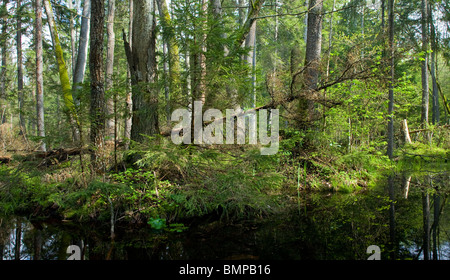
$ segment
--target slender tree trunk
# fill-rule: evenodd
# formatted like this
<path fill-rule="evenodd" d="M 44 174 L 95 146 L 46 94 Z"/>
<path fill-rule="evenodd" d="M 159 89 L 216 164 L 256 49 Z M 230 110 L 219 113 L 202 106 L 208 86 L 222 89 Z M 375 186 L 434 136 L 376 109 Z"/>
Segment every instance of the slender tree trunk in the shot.
<path fill-rule="evenodd" d="M 21 254 L 22 235 L 22 223 L 20 219 L 19 218 L 16 222 L 16 226 L 15 245 L 15 251 L 14 249 L 15 255 L 15 260 L 20 260 Z"/>
<path fill-rule="evenodd" d="M 388 4 L 389 6 L 389 48 L 390 70 L 389 97 L 388 112 L 388 129 L 387 134 L 388 141 L 387 154 L 390 159 L 394 158 L 393 157 L 394 145 L 394 118 L 393 114 L 394 106 L 394 81 L 395 83 L 394 76 L 395 72 L 394 47 L 394 0 L 389 0 Z"/>
<path fill-rule="evenodd" d="M 178 93 L 180 85 L 180 72 L 179 51 L 179 47 L 175 37 L 174 28 L 167 5 L 166 0 L 157 0 L 158 9 L 161 21 L 163 32 L 163 38 L 165 43 L 167 47 L 168 69 L 169 88 L 172 95 L 176 96 Z"/>
<path fill-rule="evenodd" d="M 428 75 L 427 71 L 428 61 L 428 21 L 427 0 L 422 0 L 422 4 L 421 9 L 422 17 L 421 21 L 422 27 L 422 45 L 423 59 L 421 67 L 422 91 L 421 119 L 422 127 L 427 129 L 429 118 L 428 120 L 429 106 L 429 94 Z"/>
<path fill-rule="evenodd" d="M 133 17 L 133 27 L 132 46 L 129 45 L 124 37 L 125 48 L 131 71 L 131 77 L 133 88 L 132 99 L 133 109 L 131 135 L 131 139 L 135 141 L 141 141 L 145 139 L 145 135 L 150 135 L 159 134 L 158 105 L 158 98 L 156 80 L 157 82 L 156 45 L 156 23 L 154 15 L 155 9 L 153 0 L 134 0 Z"/>
<path fill-rule="evenodd" d="M 432 228 L 433 234 L 433 249 L 432 247 L 433 255 L 433 260 L 438 260 L 439 258 L 438 250 L 439 244 L 439 228 L 440 208 L 440 198 L 439 194 L 434 194 L 433 197 L 434 202 L 433 205 L 433 224 Z"/>
<path fill-rule="evenodd" d="M 37 123 L 38 137 L 45 137 L 44 111 L 44 97 L 43 93 L 44 89 L 43 84 L 43 57 L 42 34 L 42 0 L 35 0 L 35 37 L 36 59 L 36 101 Z M 45 140 L 42 138 L 39 150 L 46 152 L 46 147 Z"/>
<path fill-rule="evenodd" d="M 85 74 L 89 41 L 90 26 L 91 0 L 84 0 L 84 3 L 82 13 L 80 32 L 78 46 L 77 56 L 73 78 L 74 99 L 77 104 L 79 104 L 78 91 L 81 90 L 81 83 L 83 82 Z"/>
<path fill-rule="evenodd" d="M 36 227 L 33 231 L 33 245 L 34 249 L 33 256 L 33 260 L 41 260 L 42 244 L 42 230 L 37 228 Z M 40 0 L 36 0 L 38 1 Z"/>
<path fill-rule="evenodd" d="M 92 2 L 91 12 L 90 43 L 90 48 L 89 65 L 91 84 L 91 105 L 90 109 L 91 127 L 90 141 L 95 150 L 95 152 L 91 154 L 91 159 L 96 170 L 99 166 L 99 153 L 104 145 L 105 121 L 105 95 L 102 70 L 103 70 L 103 41 L 104 35 L 103 31 L 104 19 L 104 0 L 96 0 Z"/>
<path fill-rule="evenodd" d="M 115 0 L 108 0 L 108 13 L 106 26 L 107 28 L 107 44 L 106 67 L 105 90 L 108 96 L 107 100 L 106 109 L 107 118 L 106 123 L 106 136 L 109 140 L 114 139 L 114 131 L 115 127 L 114 116 L 114 99 L 110 92 L 113 87 L 113 82 L 114 58 L 114 54 L 115 36 L 114 29 L 115 7 Z"/>
<path fill-rule="evenodd" d="M 431 29 L 431 51 L 432 49 L 431 58 L 431 63 L 430 67 L 431 69 L 432 87 L 432 124 L 439 124 L 440 120 L 439 101 L 439 96 L 437 83 L 436 78 L 436 68 L 437 64 L 436 60 L 437 56 L 437 45 L 436 38 L 435 27 L 432 15 L 432 5 L 430 2 L 429 7 L 429 22 Z"/>
<path fill-rule="evenodd" d="M 333 19 L 336 2 L 336 0 L 333 0 L 332 11 L 330 17 L 329 31 L 328 44 L 327 57 L 326 76 L 326 82 L 330 81 L 329 80 L 330 69 L 331 51 L 332 45 L 333 25 Z M 326 122 L 326 108 L 327 107 L 323 106 L 323 129 L 325 132 Z M 323 95 L 324 93 L 324 100 L 326 100 L 326 93 L 327 89 L 325 89 Z"/>
<path fill-rule="evenodd" d="M 250 50 L 244 57 L 244 59 L 251 68 L 250 75 L 250 76 L 252 80 L 252 107 L 256 107 L 256 94 L 253 82 L 254 74 L 254 66 L 256 62 L 255 52 L 256 36 L 256 25 L 257 21 L 255 19 L 251 24 L 249 32 L 246 39 L 245 40 L 245 47 L 250 49 Z M 249 2 L 249 13 L 252 8 L 251 6 L 251 2 Z"/>
<path fill-rule="evenodd" d="M 0 81 L 0 90 L 1 120 L 1 124 L 6 123 L 6 110 L 7 106 L 6 97 L 6 70 L 7 64 L 8 46 L 7 41 L 8 43 L 8 35 L 7 30 L 8 24 L 6 15 L 0 19 L 2 24 L 0 38 L 1 54 L 2 58 L 1 62 Z M 10 0 L 3 0 L 2 9 L 6 10 L 7 5 Z"/>
<path fill-rule="evenodd" d="M 131 136 L 132 118 L 132 94 L 131 71 L 131 66 L 128 61 L 127 75 L 128 83 L 126 98 L 125 118 L 124 131 L 125 145 L 125 149 L 128 150 Z M 129 29 L 130 49 L 132 46 L 132 40 L 133 36 L 132 27 L 134 10 L 133 9 L 133 0 L 129 0 Z"/>
<path fill-rule="evenodd" d="M 394 176 L 395 175 L 391 174 L 388 177 L 388 189 L 390 202 L 389 213 L 389 221 L 390 249 L 391 252 L 390 255 L 391 260 L 395 260 L 396 256 L 396 251 L 397 251 L 395 230 L 396 226 L 395 219 L 395 191 L 394 180 Z"/>
<path fill-rule="evenodd" d="M 71 58 L 72 76 L 75 70 L 76 58 L 75 48 L 76 42 L 76 33 L 74 25 L 74 13 L 76 13 L 73 9 L 73 5 L 72 0 L 67 0 L 69 12 L 70 12 L 69 25 L 70 33 L 71 53 Z"/>
<path fill-rule="evenodd" d="M 430 200 L 429 195 L 425 189 L 422 195 L 423 217 L 423 252 L 424 260 L 429 260 L 430 258 Z"/>
<path fill-rule="evenodd" d="M 22 20 L 21 22 L 22 5 L 21 0 L 17 0 L 17 27 L 16 25 L 17 31 L 16 43 L 17 51 L 17 81 L 18 97 L 19 119 L 19 126 L 21 135 L 25 135 L 26 131 L 24 113 L 24 99 L 23 82 L 24 84 L 23 77 L 23 67 L 22 44 Z"/>

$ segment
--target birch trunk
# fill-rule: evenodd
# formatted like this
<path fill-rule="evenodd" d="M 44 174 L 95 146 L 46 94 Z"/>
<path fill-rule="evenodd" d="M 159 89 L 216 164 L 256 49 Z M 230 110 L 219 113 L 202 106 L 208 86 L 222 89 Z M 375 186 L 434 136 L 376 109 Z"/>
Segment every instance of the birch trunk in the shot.
<path fill-rule="evenodd" d="M 114 99 L 110 91 L 113 87 L 113 81 L 112 77 L 114 68 L 114 54 L 115 36 L 114 29 L 115 7 L 115 0 L 108 0 L 108 13 L 106 26 L 107 30 L 107 45 L 105 83 L 105 90 L 108 94 L 106 106 L 106 112 L 107 116 L 106 125 L 106 131 L 105 135 L 109 140 L 114 139 L 115 124 L 114 119 Z"/>
<path fill-rule="evenodd" d="M 81 90 L 81 83 L 83 83 L 86 67 L 88 49 L 88 45 L 90 28 L 90 20 L 91 4 L 91 0 L 84 0 L 79 38 L 77 55 L 73 77 L 73 93 L 75 102 L 79 105 L 78 91 Z"/>
<path fill-rule="evenodd" d="M 131 70 L 129 62 L 128 63 L 127 75 L 128 83 L 126 98 L 125 120 L 124 127 L 125 149 L 128 150 L 130 141 L 128 140 L 131 138 L 132 116 L 132 93 L 131 74 Z M 129 30 L 130 46 L 131 48 L 131 44 L 133 36 L 132 27 L 134 10 L 133 9 L 133 0 L 130 0 L 129 3 Z"/>
<path fill-rule="evenodd" d="M 36 101 L 37 123 L 38 137 L 45 137 L 44 111 L 43 78 L 43 57 L 42 34 L 42 0 L 36 0 L 35 5 L 35 37 L 36 59 Z M 39 149 L 41 151 L 46 151 L 46 146 L 45 141 L 46 140 L 42 139 Z"/>

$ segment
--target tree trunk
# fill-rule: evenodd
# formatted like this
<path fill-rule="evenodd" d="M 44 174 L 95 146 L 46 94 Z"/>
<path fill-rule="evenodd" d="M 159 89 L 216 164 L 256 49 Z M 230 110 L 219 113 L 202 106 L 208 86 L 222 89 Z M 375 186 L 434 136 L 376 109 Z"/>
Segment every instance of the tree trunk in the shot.
<path fill-rule="evenodd" d="M 306 91 L 307 96 L 300 99 L 299 108 L 300 119 L 303 121 L 308 121 L 312 119 L 311 117 L 313 113 L 314 105 L 313 101 L 311 100 L 311 96 L 317 87 L 319 72 L 322 37 L 322 17 L 323 0 L 309 0 L 308 18 L 305 63 L 305 69 L 303 77 L 304 90 Z"/>
<path fill-rule="evenodd" d="M 256 20 L 254 20 L 251 25 L 250 28 L 249 32 L 245 40 L 245 48 L 249 48 L 250 49 L 248 53 L 244 56 L 244 59 L 251 68 L 251 72 L 250 70 L 251 75 L 250 76 L 253 82 L 254 75 L 254 67 L 256 62 L 255 59 L 255 54 L 256 32 Z M 252 107 L 256 107 L 256 94 L 254 86 L 252 82 Z M 251 2 L 249 2 L 249 13 L 252 8 L 251 6 Z"/>
<path fill-rule="evenodd" d="M 76 42 L 76 33 L 74 25 L 74 15 L 77 12 L 73 10 L 73 7 L 72 0 L 67 0 L 69 12 L 70 12 L 69 24 L 70 34 L 71 55 L 71 58 L 72 76 L 75 70 L 76 58 L 75 48 Z"/>
<path fill-rule="evenodd" d="M 265 0 L 255 0 L 252 4 L 247 15 L 247 17 L 245 21 L 237 32 L 238 32 L 236 38 L 237 38 L 229 53 L 229 56 L 235 54 L 236 50 L 240 48 L 246 39 L 248 34 L 249 33 L 254 21 L 255 21 L 258 16 L 263 4 Z"/>
<path fill-rule="evenodd" d="M 106 112 L 107 116 L 106 125 L 106 136 L 109 140 L 114 139 L 115 124 L 114 119 L 114 99 L 110 91 L 113 87 L 113 81 L 112 77 L 114 68 L 114 54 L 115 36 L 114 29 L 115 7 L 115 0 L 108 0 L 108 13 L 106 26 L 107 28 L 107 45 L 105 83 L 105 90 L 108 94 L 106 106 Z"/>
<path fill-rule="evenodd" d="M 77 56 L 74 73 L 73 74 L 73 80 L 74 98 L 75 102 L 79 103 L 79 99 L 78 96 L 77 91 L 81 90 L 81 83 L 83 82 L 85 73 L 87 59 L 90 23 L 91 0 L 84 0 L 79 38 Z"/>
<path fill-rule="evenodd" d="M 329 27 L 328 46 L 327 54 L 326 75 L 326 82 L 330 81 L 329 80 L 330 69 L 331 51 L 332 45 L 333 25 L 333 17 L 335 9 L 336 1 L 337 0 L 333 0 L 332 11 L 331 11 Z M 325 131 L 326 123 L 326 106 L 323 106 L 323 112 L 322 116 L 323 120 L 323 131 Z M 325 88 L 323 95 L 324 100 L 326 100 L 326 92 L 327 90 Z"/>
<path fill-rule="evenodd" d="M 72 91 L 69 78 L 68 73 L 64 59 L 63 55 L 63 51 L 61 47 L 57 30 L 54 20 L 52 8 L 49 0 L 44 0 L 44 7 L 47 15 L 47 19 L 49 26 L 51 37 L 52 37 L 53 45 L 58 66 L 59 75 L 62 89 L 64 105 L 65 105 L 65 112 L 68 118 L 72 128 L 73 136 L 75 142 L 79 139 L 79 131 L 80 125 L 77 114 L 72 94 Z"/>
<path fill-rule="evenodd" d="M 429 100 L 429 92 L 427 67 L 428 63 L 428 23 L 427 0 L 422 0 L 421 5 L 421 11 L 422 17 L 421 21 L 422 27 L 422 44 L 423 60 L 421 66 L 422 95 L 421 114 L 421 122 L 423 128 L 427 128 L 428 124 Z"/>
<path fill-rule="evenodd" d="M 439 244 L 439 228 L 440 208 L 440 198 L 439 194 L 434 194 L 433 197 L 434 202 L 433 205 L 433 224 L 432 228 L 433 236 L 433 244 L 432 248 L 433 256 L 433 260 L 438 260 L 439 258 L 438 250 Z"/>
<path fill-rule="evenodd" d="M 435 27 L 432 16 L 432 5 L 430 2 L 429 9 L 429 22 L 431 29 L 431 51 L 432 49 L 431 58 L 431 62 L 430 69 L 431 67 L 432 89 L 432 124 L 439 124 L 440 120 L 439 101 L 439 96 L 436 78 L 436 74 L 437 62 L 436 63 L 437 55 L 436 57 L 437 51 L 437 43 L 436 38 Z"/>
<path fill-rule="evenodd" d="M 405 143 L 411 144 L 411 140 L 409 131 L 407 123 L 407 121 L 408 120 L 404 119 L 402 125 L 403 132 L 404 136 Z"/>
<path fill-rule="evenodd" d="M 43 76 L 43 57 L 42 34 L 42 0 L 36 0 L 35 5 L 35 13 L 36 17 L 35 22 L 35 37 L 36 59 L 36 101 L 37 123 L 38 137 L 45 137 L 44 113 Z M 46 147 L 45 140 L 41 138 L 41 143 L 39 149 L 41 151 L 46 151 Z"/>
<path fill-rule="evenodd" d="M 429 260 L 430 258 L 430 200 L 429 195 L 425 189 L 422 195 L 423 217 L 423 252 L 424 260 Z"/>
<path fill-rule="evenodd" d="M 126 102 L 125 115 L 124 134 L 125 142 L 125 149 L 128 150 L 130 141 L 128 140 L 131 138 L 132 116 L 132 95 L 131 72 L 131 67 L 128 60 L 127 66 L 128 64 L 127 73 L 127 80 L 128 78 L 127 87 Z M 133 0 L 129 0 L 129 28 L 130 48 L 133 36 L 132 28 L 133 18 L 133 13 L 134 15 L 133 8 Z"/>
<path fill-rule="evenodd" d="M 15 257 L 15 260 L 20 260 L 21 254 L 22 236 L 22 225 L 21 220 L 19 217 L 16 221 L 16 226 L 15 245 L 14 253 Z"/>
<path fill-rule="evenodd" d="M 180 70 L 179 51 L 179 47 L 175 37 L 174 29 L 167 5 L 165 0 L 157 0 L 158 9 L 160 17 L 162 27 L 163 37 L 164 42 L 167 47 L 168 69 L 169 91 L 172 96 L 176 96 L 179 94 L 180 82 Z"/>
<path fill-rule="evenodd" d="M 17 82 L 18 98 L 19 120 L 20 135 L 25 135 L 25 129 L 24 107 L 24 102 L 23 79 L 23 68 L 22 45 L 22 24 L 21 19 L 22 7 L 21 0 L 17 0 L 17 27 L 16 25 L 17 31 L 16 43 L 17 53 Z"/>
<path fill-rule="evenodd" d="M 140 142 L 146 138 L 141 134 L 148 135 L 159 134 L 158 105 L 158 94 L 156 82 L 157 75 L 156 52 L 156 22 L 154 16 L 155 7 L 153 0 L 133 0 L 133 27 L 132 46 L 129 45 L 125 38 L 124 42 L 128 61 L 130 66 L 133 89 L 132 96 L 133 109 L 131 135 L 131 139 Z"/>
<path fill-rule="evenodd" d="M 8 38 L 7 27 L 7 17 L 5 16 L 1 18 L 2 25 L 0 38 L 1 54 L 2 58 L 1 62 L 0 81 L 0 92 L 1 118 L 0 122 L 2 124 L 6 122 L 6 110 L 7 106 L 6 97 L 6 73 L 8 48 L 7 47 Z M 6 10 L 7 5 L 10 0 L 3 0 L 2 9 Z"/>
<path fill-rule="evenodd" d="M 94 169 L 97 169 L 99 165 L 98 161 L 99 157 L 99 153 L 103 146 L 105 129 L 105 96 L 103 78 L 102 72 L 103 68 L 103 44 L 104 4 L 104 0 L 92 1 L 91 13 L 90 42 L 90 48 L 89 65 L 91 84 L 91 105 L 90 109 L 91 127 L 90 141 L 94 151 L 91 155 L 91 160 L 93 161 Z"/>
<path fill-rule="evenodd" d="M 390 159 L 394 158 L 393 157 L 394 145 L 394 119 L 393 115 L 394 105 L 394 76 L 395 72 L 394 47 L 394 0 L 389 0 L 388 4 L 389 16 L 388 20 L 389 22 L 389 44 L 390 74 L 389 93 L 388 116 L 388 129 L 387 134 L 388 141 L 387 154 Z"/>

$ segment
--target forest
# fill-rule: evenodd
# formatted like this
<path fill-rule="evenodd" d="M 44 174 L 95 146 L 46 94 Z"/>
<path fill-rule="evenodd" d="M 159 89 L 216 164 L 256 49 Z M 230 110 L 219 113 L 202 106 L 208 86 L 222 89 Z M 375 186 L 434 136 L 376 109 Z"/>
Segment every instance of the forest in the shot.
<path fill-rule="evenodd" d="M 450 213 L 445 204 L 450 191 L 450 3 L 446 0 L 14 0 L 0 0 L 0 259 L 67 259 L 71 245 L 81 249 L 80 259 L 367 259 L 369 245 L 377 245 L 383 259 L 450 259 Z M 199 239 L 203 245 L 192 246 Z"/>

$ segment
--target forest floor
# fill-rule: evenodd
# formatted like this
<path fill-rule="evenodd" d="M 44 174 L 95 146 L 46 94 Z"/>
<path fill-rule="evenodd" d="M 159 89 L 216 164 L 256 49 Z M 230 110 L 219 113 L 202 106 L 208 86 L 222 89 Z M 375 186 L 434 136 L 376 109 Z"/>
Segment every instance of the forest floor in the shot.
<path fill-rule="evenodd" d="M 106 146 L 101 159 L 101 171 L 93 171 L 90 162 L 90 152 L 88 148 L 71 147 L 53 150 L 46 153 L 38 152 L 13 151 L 1 156 L 10 159 L 0 164 L 0 208 L 3 213 L 23 215 L 35 219 L 46 219 L 69 220 L 81 222 L 112 221 L 134 225 L 149 225 L 154 228 L 178 223 L 189 219 L 213 216 L 217 219 L 231 221 L 246 218 L 267 217 L 295 206 L 302 192 L 340 192 L 347 193 L 363 191 L 383 181 L 388 173 L 399 169 L 420 170 L 422 165 L 436 163 L 439 170 L 449 170 L 450 156 L 448 147 L 432 148 L 423 144 L 412 144 L 400 148 L 394 161 L 390 161 L 382 152 L 371 149 L 356 149 L 350 153 L 331 149 L 321 149 L 317 146 L 304 148 L 294 136 L 281 140 L 279 153 L 273 156 L 261 156 L 258 147 L 246 148 L 231 145 L 213 146 L 175 145 L 165 138 L 154 138 L 143 144 L 133 144 L 130 150 L 124 151 L 122 147 Z"/>

